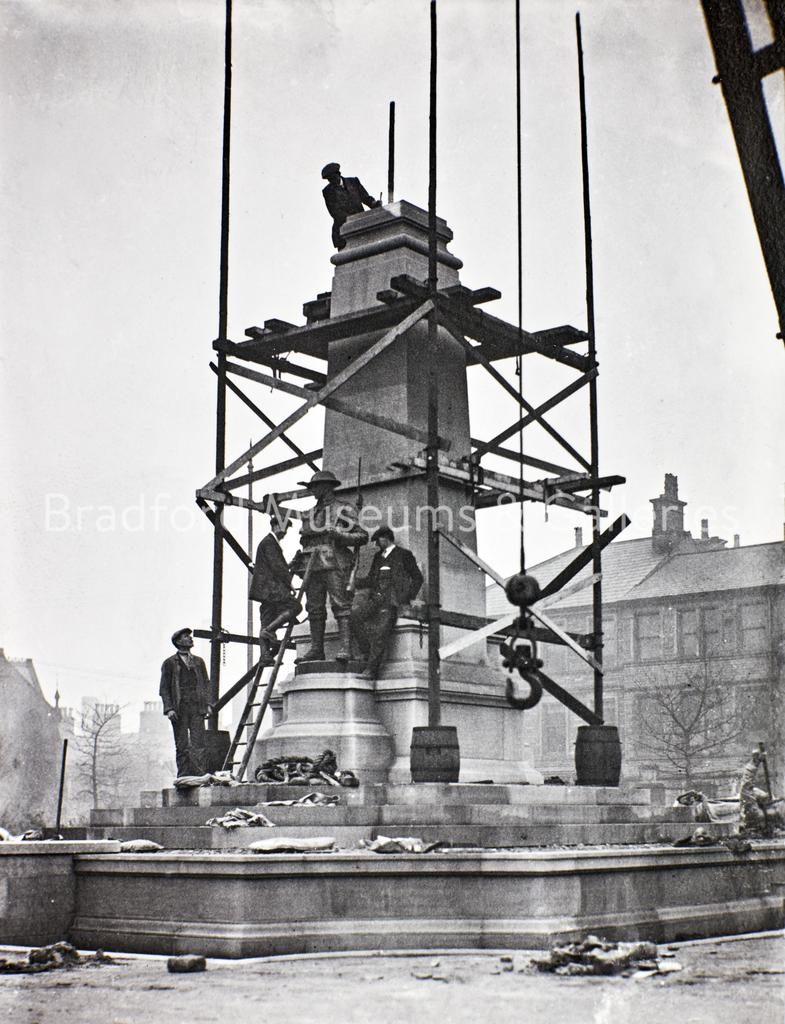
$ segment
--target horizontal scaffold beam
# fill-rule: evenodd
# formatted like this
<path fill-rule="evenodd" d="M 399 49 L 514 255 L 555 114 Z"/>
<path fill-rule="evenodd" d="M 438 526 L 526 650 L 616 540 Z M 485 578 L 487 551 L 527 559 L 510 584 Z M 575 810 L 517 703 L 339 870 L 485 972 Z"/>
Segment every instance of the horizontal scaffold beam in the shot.
<path fill-rule="evenodd" d="M 440 622 L 442 626 L 471 631 L 481 630 L 497 621 L 486 616 L 480 616 L 448 610 L 440 608 Z M 519 634 L 537 642 L 565 646 L 565 641 L 547 628 L 528 626 Z M 411 605 L 399 608 L 399 621 L 412 620 L 427 624 L 428 615 L 426 606 Z M 584 634 L 565 631 L 566 635 L 585 649 L 590 650 L 595 646 L 593 634 Z M 491 638 L 501 639 L 506 635 L 502 630 L 490 634 Z"/>
<path fill-rule="evenodd" d="M 388 329 L 417 308 L 418 303 L 427 298 L 427 287 L 409 275 L 398 275 L 391 280 L 392 288 L 378 293 L 380 305 L 363 310 L 296 327 L 273 321 L 277 328 L 251 326 L 245 330 L 249 341 L 232 344 L 231 355 L 253 361 L 266 360 L 278 354 L 295 352 L 327 360 L 329 342 L 348 339 Z M 585 372 L 592 368 L 588 357 L 567 348 L 587 340 L 586 333 L 568 324 L 536 332 L 521 331 L 511 324 L 476 309 L 476 303 L 499 297 L 495 289 L 480 289 L 471 294 L 480 297 L 468 302 L 460 289 L 448 288 L 438 292 L 439 308 L 453 317 L 467 336 L 479 343 L 469 354 L 469 362 L 479 362 L 480 353 L 490 361 L 537 353 Z"/>
<path fill-rule="evenodd" d="M 315 392 L 310 392 L 303 405 L 290 414 L 272 430 L 221 471 L 205 485 L 209 489 L 215 489 L 251 458 L 271 444 L 308 413 L 316 405 L 321 403 L 390 346 L 433 309 L 433 302 L 426 300 L 405 318 L 396 324 L 368 348 L 332 377 L 324 387 Z"/>
<path fill-rule="evenodd" d="M 556 505 L 590 515 L 594 511 L 589 498 L 582 498 L 572 493 L 578 490 L 591 490 L 595 485 L 605 489 L 624 482 L 623 477 L 610 477 L 595 479 L 588 475 L 572 473 L 565 477 L 539 481 L 523 481 L 523 489 L 521 493 L 521 483 L 517 478 L 488 470 L 473 473 L 464 467 L 453 463 L 440 460 L 439 473 L 441 478 L 473 487 L 481 498 L 486 494 L 494 503 L 501 496 L 512 503 L 519 501 L 522 493 L 524 500 Z M 393 464 L 398 467 L 413 467 L 424 470 L 426 460 L 422 457 L 416 456 Z"/>

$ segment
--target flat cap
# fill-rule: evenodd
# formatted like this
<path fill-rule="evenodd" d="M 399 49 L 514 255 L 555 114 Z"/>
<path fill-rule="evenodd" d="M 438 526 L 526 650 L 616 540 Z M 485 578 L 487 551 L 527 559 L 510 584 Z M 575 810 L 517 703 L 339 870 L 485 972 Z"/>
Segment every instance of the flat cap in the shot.
<path fill-rule="evenodd" d="M 188 627 L 184 627 L 175 631 L 172 635 L 171 639 L 172 643 L 176 646 L 181 638 L 192 635 L 192 629 Z"/>
<path fill-rule="evenodd" d="M 334 162 L 330 162 L 323 167 L 321 173 L 321 177 L 328 180 L 330 176 L 336 173 L 340 173 L 340 164 Z"/>

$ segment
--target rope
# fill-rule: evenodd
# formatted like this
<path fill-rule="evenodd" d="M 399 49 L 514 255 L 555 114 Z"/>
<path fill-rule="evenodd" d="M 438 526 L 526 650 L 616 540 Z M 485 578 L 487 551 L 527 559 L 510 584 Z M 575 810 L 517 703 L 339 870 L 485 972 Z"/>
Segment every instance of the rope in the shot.
<path fill-rule="evenodd" d="M 517 303 L 519 344 L 522 349 L 523 335 L 522 321 L 523 289 L 522 243 L 523 233 L 522 194 L 522 121 L 521 76 L 520 13 L 520 0 L 516 0 L 515 6 L 516 72 L 516 125 L 517 185 Z M 520 537 L 520 573 L 526 573 L 526 559 L 524 533 L 525 524 L 524 503 L 524 482 L 523 457 L 524 451 L 523 426 L 519 430 L 519 481 L 520 515 L 519 529 Z M 516 371 L 519 399 L 523 397 L 522 355 L 520 351 L 516 358 Z"/>

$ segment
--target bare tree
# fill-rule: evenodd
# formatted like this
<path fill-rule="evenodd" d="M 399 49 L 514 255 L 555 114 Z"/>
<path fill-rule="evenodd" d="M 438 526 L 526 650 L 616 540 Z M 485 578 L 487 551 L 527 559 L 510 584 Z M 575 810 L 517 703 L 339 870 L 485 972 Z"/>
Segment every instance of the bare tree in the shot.
<path fill-rule="evenodd" d="M 683 777 L 686 789 L 693 787 L 698 769 L 704 767 L 706 758 L 723 756 L 730 746 L 747 731 L 748 724 L 734 694 L 734 689 L 712 666 L 707 657 L 693 669 L 685 669 L 681 676 L 666 684 L 653 681 L 645 702 L 641 720 L 640 747 L 669 764 Z"/>
<path fill-rule="evenodd" d="M 74 738 L 78 754 L 75 767 L 75 773 L 81 784 L 80 795 L 85 796 L 92 801 L 92 807 L 98 808 L 104 799 L 116 796 L 121 781 L 128 767 L 129 761 L 128 750 L 120 730 L 120 717 L 121 709 L 119 705 L 91 702 L 83 712 L 81 722 L 81 733 Z"/>

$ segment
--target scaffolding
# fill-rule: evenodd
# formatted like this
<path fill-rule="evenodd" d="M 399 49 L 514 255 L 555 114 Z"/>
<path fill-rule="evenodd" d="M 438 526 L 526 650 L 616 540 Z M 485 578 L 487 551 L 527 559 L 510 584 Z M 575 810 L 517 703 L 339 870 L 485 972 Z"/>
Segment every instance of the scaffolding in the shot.
<path fill-rule="evenodd" d="M 288 431 L 320 406 L 422 444 L 421 452 L 364 481 L 373 484 L 420 476 L 426 480 L 428 507 L 428 597 L 425 610 L 408 609 L 404 616 L 417 617 L 428 627 L 429 727 L 440 725 L 440 661 L 490 635 L 502 639 L 510 627 L 530 642 L 566 645 L 595 673 L 592 709 L 538 671 L 536 682 L 591 726 L 603 724 L 602 649 L 602 551 L 629 522 L 623 516 L 603 532 L 600 493 L 626 481 L 620 476 L 599 476 L 598 407 L 585 97 L 580 18 L 576 18 L 579 69 L 588 331 L 566 325 L 535 332 L 524 331 L 519 319 L 517 327 L 478 308 L 501 295 L 495 288 L 437 287 L 436 208 L 436 3 L 431 1 L 431 72 L 428 278 L 394 275 L 370 308 L 331 317 L 331 295 L 325 292 L 303 306 L 304 326 L 273 318 L 246 330 L 246 340 L 235 343 L 226 337 L 225 243 L 222 247 L 221 318 L 212 369 L 217 379 L 216 471 L 197 492 L 197 503 L 214 527 L 212 624 L 194 634 L 211 642 L 212 727 L 217 729 L 217 710 L 253 679 L 257 688 L 261 673 L 258 661 L 220 698 L 221 653 L 224 644 L 259 644 L 258 637 L 230 632 L 222 627 L 224 573 L 223 554 L 226 547 L 252 572 L 252 556 L 224 524 L 224 509 L 233 506 L 266 514 L 275 506 L 297 517 L 289 502 L 308 496 L 307 489 L 275 490 L 276 479 L 296 467 L 321 468 L 322 448 L 305 451 L 289 435 Z M 505 579 L 438 524 L 440 482 L 458 483 L 467 489 L 477 512 L 503 502 L 552 504 L 592 517 L 592 541 L 539 595 L 544 599 L 571 585 L 586 565 L 592 565 L 593 630 L 587 634 L 566 633 L 532 604 L 495 621 L 442 608 L 439 584 L 439 542 L 451 543 L 502 586 Z M 464 349 L 467 368 L 480 366 L 501 392 L 516 401 L 516 418 L 492 437 L 471 437 L 471 453 L 450 459 L 449 441 L 439 435 L 437 337 L 442 328 Z M 428 429 L 364 409 L 342 396 L 342 387 L 421 320 L 428 323 Z M 535 357 L 553 362 L 576 374 L 572 381 L 536 405 L 524 395 L 522 364 Z M 225 445 L 229 394 L 255 414 L 265 429 L 262 437 L 226 464 Z M 587 437 L 572 441 L 548 419 L 550 413 L 579 392 L 587 396 Z M 280 422 L 273 421 L 247 392 L 249 383 L 298 398 L 302 403 Z M 370 334 L 381 335 L 336 374 L 327 374 L 329 345 Z M 228 236 L 228 131 L 231 55 L 231 0 L 227 0 L 227 87 L 225 91 L 224 228 L 222 244 Z M 561 463 L 531 454 L 523 445 L 524 431 L 536 423 L 563 452 Z M 290 449 L 290 458 L 264 464 L 271 445 L 279 439 Z M 518 475 L 501 473 L 483 461 L 493 457 L 514 463 Z M 464 638 L 440 647 L 441 626 L 458 627 Z M 253 499 L 240 495 L 241 488 L 266 480 L 267 493 Z M 515 360 L 519 371 L 515 386 L 498 366 L 505 360 Z M 268 701 L 282 660 L 278 656 L 266 689 Z M 259 722 L 245 710 L 244 717 L 257 735 Z M 523 473 L 533 469 L 544 475 L 530 480 Z M 518 450 L 505 443 L 518 435 Z M 250 752 L 247 748 L 241 768 L 245 770 Z M 525 570 L 521 535 L 521 572 Z M 388 182 L 392 191 L 392 155 Z"/>

